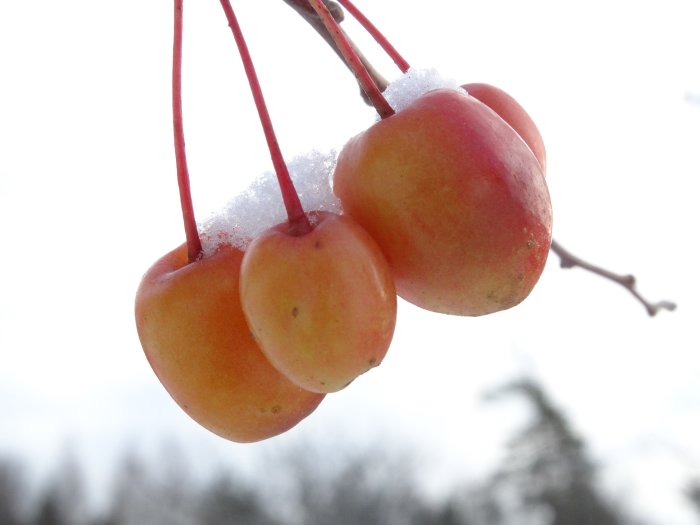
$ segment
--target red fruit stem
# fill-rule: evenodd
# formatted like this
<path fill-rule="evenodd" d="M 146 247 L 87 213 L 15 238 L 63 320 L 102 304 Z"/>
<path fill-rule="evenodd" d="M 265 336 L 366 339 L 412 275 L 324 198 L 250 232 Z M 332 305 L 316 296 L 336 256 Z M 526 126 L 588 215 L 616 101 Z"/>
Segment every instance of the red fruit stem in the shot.
<path fill-rule="evenodd" d="M 290 230 L 294 235 L 302 235 L 311 231 L 311 226 L 301 204 L 298 194 L 294 186 L 279 146 L 254 66 L 251 56 L 231 4 L 229 0 L 220 0 L 236 42 L 256 106 L 278 181 L 287 213 Z"/>
<path fill-rule="evenodd" d="M 390 57 L 401 71 L 402 73 L 406 73 L 410 69 L 410 65 L 378 29 L 350 0 L 337 0 L 361 25 L 374 39 Z"/>
<path fill-rule="evenodd" d="M 202 247 L 197 228 L 193 207 L 185 149 L 184 131 L 182 111 L 182 91 L 181 87 L 183 22 L 183 0 L 174 0 L 174 28 L 173 51 L 172 86 L 172 104 L 174 139 L 177 175 L 188 253 L 188 262 L 193 262 L 199 258 L 202 251 Z"/>
<path fill-rule="evenodd" d="M 355 75 L 361 87 L 368 97 L 382 119 L 392 116 L 394 111 L 383 96 L 381 92 L 366 68 L 348 40 L 344 33 L 322 0 L 309 0 L 312 6 L 319 16 L 342 55 Z"/>

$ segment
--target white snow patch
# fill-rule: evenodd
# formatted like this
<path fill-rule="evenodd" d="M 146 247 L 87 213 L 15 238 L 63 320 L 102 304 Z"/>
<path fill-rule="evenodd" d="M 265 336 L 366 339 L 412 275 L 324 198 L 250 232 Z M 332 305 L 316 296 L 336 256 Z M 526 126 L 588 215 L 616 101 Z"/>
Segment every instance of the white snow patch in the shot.
<path fill-rule="evenodd" d="M 204 222 L 198 225 L 205 258 L 211 255 L 223 244 L 232 245 L 245 250 L 251 240 L 266 230 L 288 219 L 275 173 L 269 170 L 254 181 L 246 190 L 229 201 L 221 211 L 212 215 Z M 296 157 L 287 163 L 287 167 L 304 209 L 307 213 L 313 211 L 342 212 L 340 202 L 332 192 L 331 181 L 337 155 L 336 150 L 325 153 L 314 150 L 308 153 Z"/>
<path fill-rule="evenodd" d="M 455 79 L 444 77 L 440 72 L 435 69 L 430 69 L 410 68 L 405 74 L 390 84 L 383 93 L 384 96 L 394 111 L 399 112 L 416 99 L 430 91 L 438 89 L 451 89 L 459 91 L 466 92 Z"/>

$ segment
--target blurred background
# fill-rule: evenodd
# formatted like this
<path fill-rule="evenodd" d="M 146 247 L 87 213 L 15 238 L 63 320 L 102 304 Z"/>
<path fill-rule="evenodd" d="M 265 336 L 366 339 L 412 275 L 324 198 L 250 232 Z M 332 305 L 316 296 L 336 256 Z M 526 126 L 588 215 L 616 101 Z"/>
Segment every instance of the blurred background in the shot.
<path fill-rule="evenodd" d="M 327 398 L 312 415 L 286 434 L 258 444 L 232 444 L 200 428 L 175 405 L 149 368 L 136 336 L 132 301 L 141 276 L 156 259 L 183 241 L 172 141 L 170 88 L 172 3 L 163 1 L 96 2 L 87 0 L 0 2 L 0 524 L 365 524 L 422 523 L 476 525 L 603 524 L 688 525 L 700 522 L 700 337 L 698 333 L 697 210 L 700 140 L 699 4 L 697 0 L 556 2 L 552 0 L 429 3 L 390 1 L 357 3 L 414 67 L 433 67 L 461 82 L 486 82 L 502 87 L 522 103 L 538 125 L 548 149 L 548 180 L 555 211 L 554 237 L 573 253 L 615 272 L 635 274 L 640 292 L 651 301 L 673 299 L 679 309 L 652 317 L 624 288 L 579 269 L 561 270 L 554 254 L 533 294 L 517 308 L 482 318 L 456 318 L 424 312 L 401 301 L 395 339 L 384 364 Z M 270 167 L 269 156 L 235 46 L 218 1 L 185 2 L 184 112 L 187 147 L 196 211 L 204 219 Z M 283 152 L 289 157 L 314 149 L 335 149 L 375 121 L 373 111 L 363 104 L 352 76 L 318 35 L 284 2 L 232 2 L 248 39 Z M 387 79 L 400 73 L 351 19 L 345 28 Z"/>

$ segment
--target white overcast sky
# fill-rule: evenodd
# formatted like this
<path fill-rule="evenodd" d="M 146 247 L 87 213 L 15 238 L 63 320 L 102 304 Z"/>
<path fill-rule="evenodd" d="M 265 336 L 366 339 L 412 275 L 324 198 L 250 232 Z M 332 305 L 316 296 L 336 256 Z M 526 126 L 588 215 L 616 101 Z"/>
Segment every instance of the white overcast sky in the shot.
<path fill-rule="evenodd" d="M 487 82 L 501 86 L 522 102 L 538 124 L 548 147 L 548 176 L 555 212 L 555 237 L 567 248 L 614 271 L 635 273 L 641 292 L 651 299 L 675 299 L 680 309 L 651 319 L 622 288 L 579 270 L 560 271 L 553 256 L 538 287 L 524 304 L 510 311 L 480 319 L 451 318 L 422 312 L 401 302 L 396 337 L 385 362 L 344 391 L 328 397 L 314 415 L 283 437 L 256 445 L 232 445 L 200 429 L 179 410 L 156 381 L 140 350 L 133 319 L 133 297 L 140 278 L 151 263 L 183 239 L 175 176 L 170 113 L 171 2 L 81 0 L 22 2 L 0 0 L 0 415 L 0 453 L 16 453 L 44 468 L 69 444 L 97 471 L 105 467 L 100 460 L 129 442 L 156 446 L 164 436 L 183 441 L 196 462 L 242 461 L 293 440 L 350 444 L 369 440 L 415 448 L 434 466 L 426 473 L 437 486 L 455 475 L 478 476 L 497 462 L 505 440 L 525 417 L 513 404 L 483 405 L 481 393 L 526 370 L 540 378 L 590 442 L 594 455 L 607 466 L 606 479 L 614 493 L 663 523 L 692 523 L 680 494 L 683 481 L 700 470 L 700 357 L 697 254 L 700 159 L 700 107 L 687 103 L 687 95 L 700 92 L 700 4 L 697 0 L 556 2 L 552 0 L 446 1 L 430 11 L 431 2 L 357 2 L 415 67 L 433 67 L 463 82 Z M 186 2 L 184 83 L 186 136 L 195 203 L 202 219 L 271 165 L 237 54 L 218 1 Z M 313 148 L 335 148 L 373 122 L 373 114 L 359 99 L 354 81 L 326 45 L 282 1 L 234 2 L 258 69 L 283 152 L 289 157 Z M 388 78 L 399 73 L 353 24 L 346 27 Z"/>

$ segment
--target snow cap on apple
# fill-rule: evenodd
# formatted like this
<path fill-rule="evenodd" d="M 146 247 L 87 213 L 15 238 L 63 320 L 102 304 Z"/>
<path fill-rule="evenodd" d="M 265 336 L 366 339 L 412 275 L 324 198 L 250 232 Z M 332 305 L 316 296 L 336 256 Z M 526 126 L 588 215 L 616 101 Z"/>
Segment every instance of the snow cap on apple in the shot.
<path fill-rule="evenodd" d="M 452 89 L 457 91 L 466 92 L 455 79 L 444 76 L 441 72 L 434 68 L 416 68 L 412 67 L 389 85 L 382 94 L 395 112 L 399 112 L 419 97 L 433 90 L 440 89 Z"/>
<path fill-rule="evenodd" d="M 275 173 L 271 171 L 267 171 L 253 181 L 247 189 L 230 200 L 223 209 L 207 218 L 199 227 L 205 257 L 210 256 L 222 245 L 230 245 L 245 250 L 252 239 L 273 226 L 286 220 L 286 213 Z M 288 168 L 301 202 L 305 209 L 328 212 L 341 213 L 340 201 L 332 192 L 330 180 L 334 169 L 337 152 L 332 150 L 327 152 L 314 150 L 296 157 L 288 162 Z"/>

